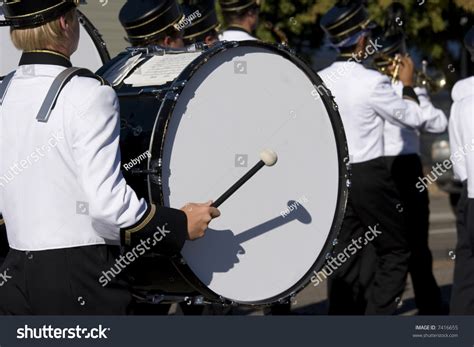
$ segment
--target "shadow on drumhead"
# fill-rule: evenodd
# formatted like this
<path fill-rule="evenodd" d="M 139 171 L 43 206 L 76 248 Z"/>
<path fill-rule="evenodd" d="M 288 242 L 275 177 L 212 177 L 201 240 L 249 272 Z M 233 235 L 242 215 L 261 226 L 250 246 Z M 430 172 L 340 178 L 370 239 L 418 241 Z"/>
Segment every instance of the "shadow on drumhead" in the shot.
<path fill-rule="evenodd" d="M 239 261 L 238 255 L 242 255 L 246 253 L 242 244 L 248 241 L 293 221 L 298 221 L 303 224 L 310 224 L 312 220 L 310 213 L 299 203 L 298 207 L 285 217 L 280 215 L 261 224 L 244 231 L 238 235 L 235 235 L 232 230 L 222 230 L 208 229 L 205 236 L 202 240 L 206 245 L 207 252 L 199 255 L 199 259 L 200 267 L 199 276 L 202 282 L 206 285 L 210 285 L 214 273 L 226 273 L 235 266 Z M 295 206 L 296 201 L 288 201 L 288 207 Z"/>

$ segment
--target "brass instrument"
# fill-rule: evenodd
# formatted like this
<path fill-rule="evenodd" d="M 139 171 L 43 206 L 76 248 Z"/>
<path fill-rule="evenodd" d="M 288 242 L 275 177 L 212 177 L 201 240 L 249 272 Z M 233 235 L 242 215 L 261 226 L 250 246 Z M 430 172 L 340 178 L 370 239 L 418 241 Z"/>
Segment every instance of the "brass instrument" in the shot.
<path fill-rule="evenodd" d="M 420 70 L 415 69 L 415 86 L 425 88 L 429 91 L 435 93 L 444 88 L 446 84 L 446 76 L 441 72 L 437 72 L 432 76 L 429 75 L 427 71 L 428 63 L 425 59 L 422 62 L 422 69 Z M 401 56 L 396 54 L 395 58 L 382 53 L 374 59 L 374 64 L 378 71 L 392 78 L 392 83 L 399 80 L 399 73 L 401 62 Z"/>

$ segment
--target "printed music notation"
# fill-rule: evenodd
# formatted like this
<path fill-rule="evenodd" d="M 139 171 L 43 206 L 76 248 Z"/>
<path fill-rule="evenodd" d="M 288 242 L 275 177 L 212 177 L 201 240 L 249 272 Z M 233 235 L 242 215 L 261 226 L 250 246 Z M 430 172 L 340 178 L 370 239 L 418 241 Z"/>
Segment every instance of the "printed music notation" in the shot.
<path fill-rule="evenodd" d="M 198 52 L 197 53 L 175 54 L 166 54 L 162 56 L 154 56 L 146 62 L 129 77 L 124 82 L 132 85 L 135 87 L 139 87 L 155 85 L 162 85 L 172 81 L 177 78 L 188 65 L 202 53 Z"/>

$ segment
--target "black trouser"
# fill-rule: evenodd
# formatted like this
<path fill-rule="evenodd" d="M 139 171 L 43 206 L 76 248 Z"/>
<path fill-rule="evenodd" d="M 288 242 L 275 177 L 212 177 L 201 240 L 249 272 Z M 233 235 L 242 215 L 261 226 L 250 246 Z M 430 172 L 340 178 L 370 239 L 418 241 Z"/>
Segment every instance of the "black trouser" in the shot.
<path fill-rule="evenodd" d="M 419 182 L 419 178 L 424 176 L 422 166 L 421 158 L 417 154 L 413 154 L 385 158 L 395 184 L 400 196 L 405 216 L 407 231 L 407 238 L 411 254 L 409 265 L 409 272 L 412 280 L 416 305 L 420 314 L 433 315 L 437 315 L 442 313 L 442 305 L 441 292 L 437 284 L 433 274 L 433 260 L 428 241 L 429 235 L 429 201 L 428 190 L 424 189 L 422 192 L 415 186 Z"/>
<path fill-rule="evenodd" d="M 89 246 L 45 251 L 25 252 L 11 249 L 0 269 L 0 274 L 6 274 L 7 281 L 0 280 L 0 314 L 27 315 L 119 315 L 128 313 L 131 301 L 131 295 L 126 282 L 120 279 L 115 279 L 104 288 L 99 282 L 100 273 L 114 266 L 118 248 L 102 245 Z"/>
<path fill-rule="evenodd" d="M 474 315 L 474 246 L 471 241 L 474 234 L 474 199 L 467 199 L 467 183 L 465 181 L 462 194 L 457 206 L 457 234 L 458 238 L 456 252 L 454 275 L 450 308 L 450 314 L 455 315 Z"/>
<path fill-rule="evenodd" d="M 6 231 L 5 224 L 1 224 L 3 225 L 0 225 L 0 266 L 1 266 L 9 250 L 8 241 Z"/>
<path fill-rule="evenodd" d="M 399 212 L 400 202 L 397 192 L 383 158 L 379 158 L 366 162 L 352 165 L 352 178 L 347 210 L 334 252 L 335 256 L 346 251 L 352 242 L 364 236 L 372 227 L 383 233 L 362 247 L 329 277 L 328 287 L 329 293 L 329 314 L 394 314 L 404 289 L 410 254 L 408 248 L 404 227 L 403 214 Z"/>

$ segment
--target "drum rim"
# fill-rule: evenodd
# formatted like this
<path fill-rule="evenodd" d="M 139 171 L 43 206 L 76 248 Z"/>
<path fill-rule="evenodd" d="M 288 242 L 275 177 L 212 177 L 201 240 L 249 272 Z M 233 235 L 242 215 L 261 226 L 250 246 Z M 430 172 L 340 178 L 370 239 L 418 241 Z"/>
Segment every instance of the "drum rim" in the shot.
<path fill-rule="evenodd" d="M 87 17 L 84 13 L 79 10 L 77 10 L 78 17 L 81 24 L 87 32 L 91 38 L 98 52 L 103 64 L 108 63 L 111 59 L 109 52 L 107 48 L 106 43 L 99 31 L 94 25 Z"/>
<path fill-rule="evenodd" d="M 346 208 L 348 196 L 349 167 L 348 162 L 349 157 L 346 137 L 342 121 L 335 102 L 330 92 L 326 95 L 322 93 L 316 87 L 330 119 L 335 140 L 338 155 L 339 183 L 339 188 L 335 211 L 331 227 L 326 240 L 319 255 L 308 271 L 291 287 L 278 295 L 263 300 L 249 301 L 240 301 L 224 297 L 213 291 L 201 281 L 188 265 L 181 254 L 171 259 L 180 275 L 195 289 L 201 294 L 207 298 L 223 304 L 257 307 L 266 306 L 287 301 L 310 284 L 315 271 L 319 270 L 326 264 L 327 254 L 331 253 L 341 228 Z M 308 77 L 315 87 L 324 84 L 318 74 L 302 59 L 286 46 L 254 41 L 222 42 L 205 51 L 183 70 L 179 76 L 173 81 L 169 90 L 159 108 L 150 139 L 150 149 L 152 156 L 148 163 L 149 169 L 157 169 L 158 173 L 153 176 L 162 177 L 162 162 L 165 143 L 167 139 L 167 127 L 171 120 L 181 92 L 189 80 L 193 77 L 197 70 L 211 58 L 225 50 L 240 47 L 254 47 L 266 49 L 291 61 Z M 158 201 L 159 204 L 164 205 L 164 194 L 161 180 L 157 195 L 151 188 L 151 175 L 147 175 L 147 182 L 150 201 Z M 156 161 L 158 167 L 150 167 L 151 161 Z"/>

